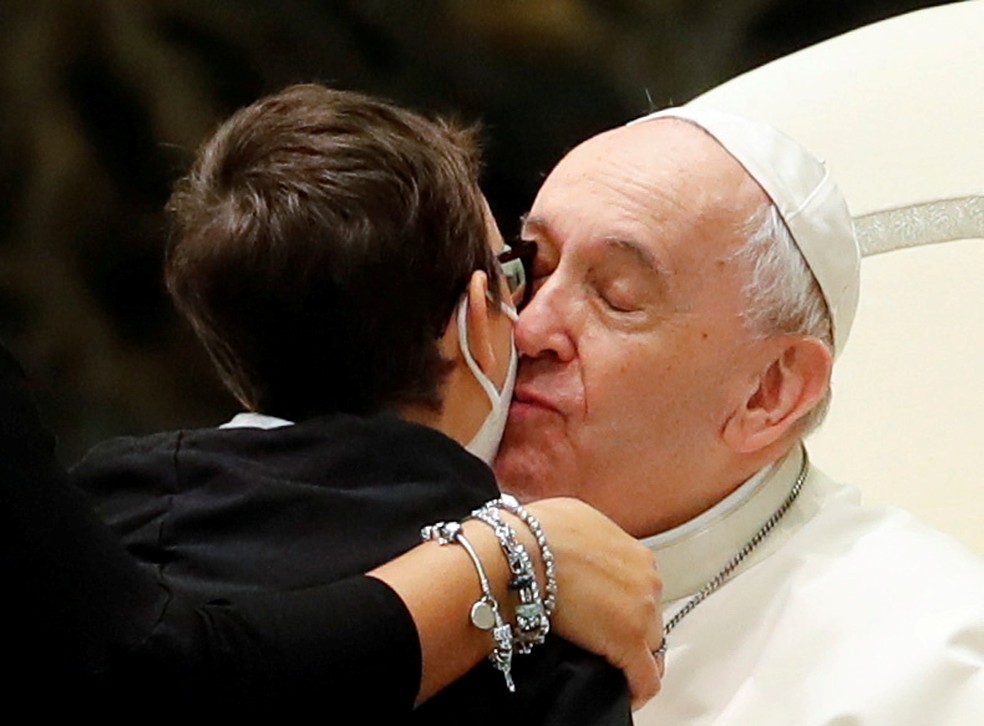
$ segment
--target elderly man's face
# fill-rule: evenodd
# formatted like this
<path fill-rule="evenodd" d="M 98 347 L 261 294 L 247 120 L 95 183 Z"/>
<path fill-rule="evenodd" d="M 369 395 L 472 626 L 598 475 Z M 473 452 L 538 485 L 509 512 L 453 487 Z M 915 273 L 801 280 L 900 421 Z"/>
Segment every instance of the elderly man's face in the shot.
<path fill-rule="evenodd" d="M 731 258 L 743 240 L 744 223 L 767 198 L 742 168 L 705 133 L 681 121 L 663 120 L 617 129 L 593 138 L 573 150 L 546 179 L 524 224 L 524 236 L 538 243 L 536 294 L 517 324 L 516 339 L 522 358 L 515 396 L 496 469 L 504 488 L 528 499 L 563 494 L 582 497 L 640 537 L 680 523 L 716 502 L 751 472 L 734 472 L 734 455 L 720 438 L 723 427 L 754 391 L 758 345 L 742 322 L 744 273 Z"/>

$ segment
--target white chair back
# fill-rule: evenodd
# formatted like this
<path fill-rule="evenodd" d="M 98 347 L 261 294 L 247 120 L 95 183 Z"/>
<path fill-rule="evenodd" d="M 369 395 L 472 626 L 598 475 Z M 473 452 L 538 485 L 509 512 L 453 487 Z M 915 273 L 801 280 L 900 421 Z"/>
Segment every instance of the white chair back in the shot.
<path fill-rule="evenodd" d="M 844 353 L 835 364 L 833 404 L 826 422 L 809 441 L 814 460 L 833 477 L 860 485 L 867 501 L 900 504 L 984 554 L 984 0 L 971 0 L 919 11 L 871 25 L 803 50 L 737 77 L 690 102 L 769 121 L 825 160 L 844 193 L 853 214 L 864 254 L 859 312 Z"/>

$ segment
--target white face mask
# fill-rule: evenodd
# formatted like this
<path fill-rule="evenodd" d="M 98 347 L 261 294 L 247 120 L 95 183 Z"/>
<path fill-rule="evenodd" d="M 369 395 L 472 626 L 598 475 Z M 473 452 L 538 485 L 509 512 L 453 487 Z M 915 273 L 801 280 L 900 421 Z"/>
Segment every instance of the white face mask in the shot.
<path fill-rule="evenodd" d="M 466 446 L 466 450 L 490 465 L 497 453 L 507 420 L 509 407 L 513 393 L 518 363 L 518 357 L 512 333 L 510 333 L 510 359 L 505 380 L 501 391 L 497 391 L 494 384 L 476 363 L 469 349 L 466 320 L 468 303 L 467 294 L 458 306 L 457 317 L 459 348 L 470 370 L 489 398 L 491 409 L 479 430 Z M 501 309 L 514 323 L 517 319 L 517 312 L 502 302 Z"/>

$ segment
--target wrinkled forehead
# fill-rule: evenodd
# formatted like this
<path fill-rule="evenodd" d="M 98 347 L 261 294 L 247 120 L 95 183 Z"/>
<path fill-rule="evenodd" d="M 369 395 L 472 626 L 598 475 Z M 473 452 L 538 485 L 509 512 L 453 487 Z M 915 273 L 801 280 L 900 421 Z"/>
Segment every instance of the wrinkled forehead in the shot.
<path fill-rule="evenodd" d="M 670 305 L 692 304 L 708 279 L 723 274 L 722 269 L 733 270 L 737 280 L 737 266 L 728 264 L 745 239 L 751 218 L 768 199 L 746 171 L 707 134 L 684 121 L 662 120 L 633 127 L 620 127 L 593 137 L 571 151 L 547 178 L 527 217 L 523 235 L 539 243 L 544 270 L 566 261 L 573 280 L 580 274 L 609 279 L 628 279 L 637 267 L 632 261 L 644 260 L 658 272 L 658 287 Z M 735 281 L 730 278 L 719 287 L 731 290 Z"/>
<path fill-rule="evenodd" d="M 616 128 L 594 136 L 576 147 L 559 163 L 546 179 L 533 209 L 560 205 L 575 206 L 581 211 L 588 209 L 610 218 L 618 212 L 611 207 L 625 203 L 624 213 L 662 226 L 689 227 L 708 221 L 742 225 L 768 198 L 748 172 L 711 136 L 702 129 L 684 120 L 667 118 Z"/>
<path fill-rule="evenodd" d="M 686 120 L 668 117 L 612 128 L 589 138 L 577 146 L 565 157 L 564 162 L 572 161 L 597 163 L 613 159 L 623 161 L 634 160 L 658 172 L 664 169 L 681 169 L 694 163 L 711 164 L 726 159 L 728 155 L 714 138 L 698 126 Z"/>

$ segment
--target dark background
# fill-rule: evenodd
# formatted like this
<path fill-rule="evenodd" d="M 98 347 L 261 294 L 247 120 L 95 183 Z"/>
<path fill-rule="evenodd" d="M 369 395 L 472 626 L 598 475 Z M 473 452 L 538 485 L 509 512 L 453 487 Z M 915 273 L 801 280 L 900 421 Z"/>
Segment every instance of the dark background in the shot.
<path fill-rule="evenodd" d="M 507 238 L 551 165 L 577 141 L 656 107 L 682 102 L 742 71 L 847 30 L 913 9 L 943 3 L 914 0 L 101 0 L 0 0 L 0 332 L 32 373 L 48 420 L 61 437 L 63 459 L 71 461 L 101 437 L 181 426 L 218 424 L 237 409 L 221 388 L 189 331 L 177 320 L 161 290 L 161 259 L 168 228 L 161 210 L 172 183 L 184 171 L 196 146 L 234 109 L 294 81 L 315 81 L 375 93 L 423 111 L 449 113 L 485 125 L 486 192 Z"/>

